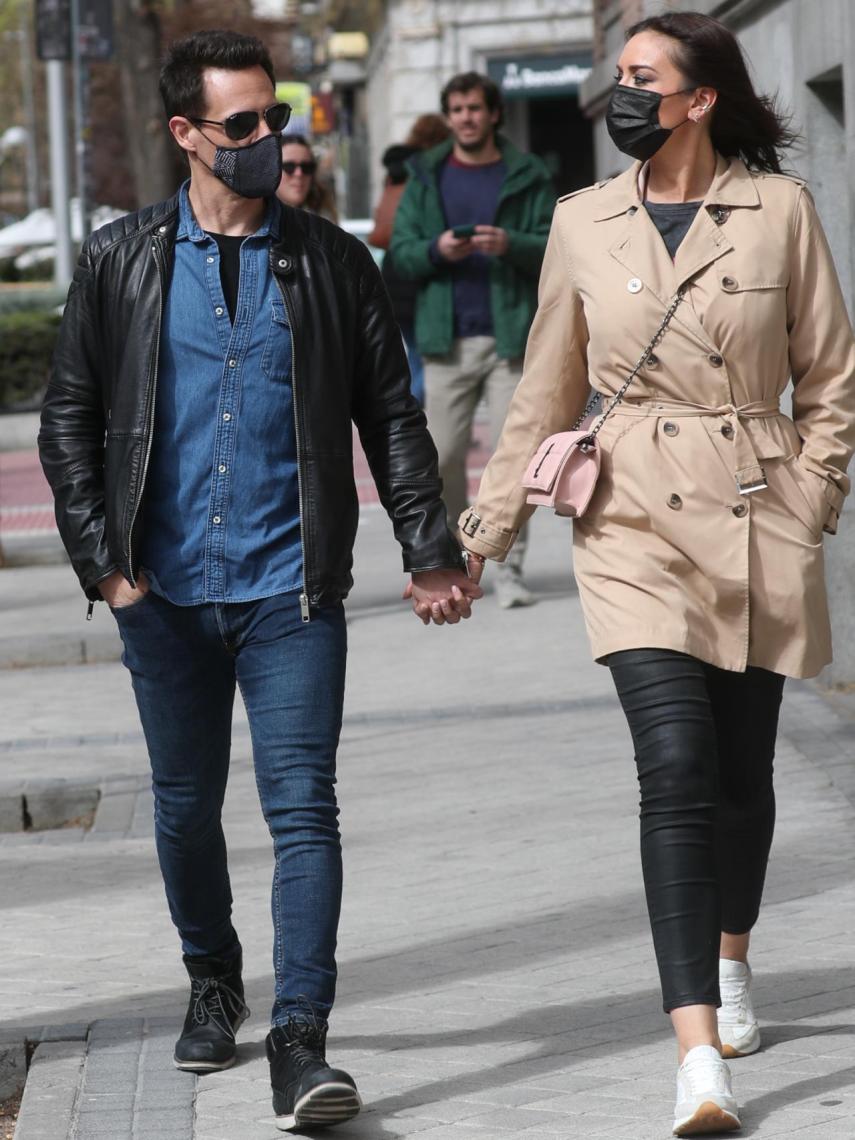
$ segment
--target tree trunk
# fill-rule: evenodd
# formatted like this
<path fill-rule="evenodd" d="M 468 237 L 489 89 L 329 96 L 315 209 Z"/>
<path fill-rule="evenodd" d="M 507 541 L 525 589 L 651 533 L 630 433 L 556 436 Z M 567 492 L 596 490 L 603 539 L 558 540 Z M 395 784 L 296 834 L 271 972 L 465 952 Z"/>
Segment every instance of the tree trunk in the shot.
<path fill-rule="evenodd" d="M 113 0 L 117 53 L 120 66 L 123 115 L 126 127 L 129 156 L 139 207 L 169 197 L 176 189 L 180 179 L 158 89 L 158 78 L 161 56 L 161 26 L 156 5 L 148 0 Z"/>

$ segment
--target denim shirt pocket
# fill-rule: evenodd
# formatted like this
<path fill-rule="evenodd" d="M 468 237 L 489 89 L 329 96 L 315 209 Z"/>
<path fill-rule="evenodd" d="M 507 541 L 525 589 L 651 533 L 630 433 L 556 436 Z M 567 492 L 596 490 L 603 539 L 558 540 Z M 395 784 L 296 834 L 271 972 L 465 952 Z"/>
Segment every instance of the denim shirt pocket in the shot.
<path fill-rule="evenodd" d="M 262 371 L 269 379 L 289 383 L 291 379 L 292 363 L 292 352 L 291 333 L 284 302 L 280 300 L 272 300 L 271 318 L 261 364 Z"/>

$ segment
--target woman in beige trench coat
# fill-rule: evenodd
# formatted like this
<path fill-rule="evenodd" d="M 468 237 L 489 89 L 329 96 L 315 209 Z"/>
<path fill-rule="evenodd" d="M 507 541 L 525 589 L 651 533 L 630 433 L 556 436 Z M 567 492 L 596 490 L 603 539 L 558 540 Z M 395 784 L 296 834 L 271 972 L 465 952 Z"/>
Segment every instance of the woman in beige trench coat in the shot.
<path fill-rule="evenodd" d="M 814 676 L 831 658 L 823 564 L 823 531 L 833 534 L 849 482 L 845 473 L 855 441 L 855 343 L 827 245 L 805 183 L 780 174 L 779 151 L 793 140 L 772 106 L 753 91 L 738 44 L 724 25 L 697 13 L 679 13 L 646 20 L 632 29 L 620 58 L 607 122 L 615 143 L 641 161 L 616 179 L 562 199 L 556 208 L 524 370 L 498 449 L 485 471 L 476 505 L 461 517 L 462 538 L 475 563 L 503 559 L 530 510 L 519 480 L 543 438 L 571 427 L 585 405 L 590 383 L 608 408 L 681 286 L 686 291 L 663 338 L 599 433 L 604 465 L 590 508 L 574 525 L 575 571 L 594 657 L 610 667 L 633 735 L 641 789 L 642 864 L 664 1001 L 677 1034 L 680 1063 L 674 1132 L 681 1136 L 740 1127 L 726 1058 L 754 1052 L 761 1042 L 749 995 L 748 938 L 757 916 L 774 822 L 772 762 L 784 676 Z M 779 406 L 792 380 L 792 420 Z"/>

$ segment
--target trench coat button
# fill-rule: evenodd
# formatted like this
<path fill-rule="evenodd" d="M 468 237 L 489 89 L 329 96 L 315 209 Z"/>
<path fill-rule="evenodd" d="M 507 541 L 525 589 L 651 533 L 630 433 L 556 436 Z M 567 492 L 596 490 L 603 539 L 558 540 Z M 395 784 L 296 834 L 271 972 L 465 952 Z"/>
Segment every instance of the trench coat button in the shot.
<path fill-rule="evenodd" d="M 653 353 L 650 353 L 647 357 L 645 364 L 649 368 L 656 368 L 659 366 L 660 362 L 659 358 Z"/>
<path fill-rule="evenodd" d="M 278 268 L 284 271 L 289 269 L 291 265 L 290 258 L 284 257 L 277 260 L 277 264 Z"/>
<path fill-rule="evenodd" d="M 710 354 L 708 358 L 711 365 L 717 368 L 723 366 L 724 361 L 721 355 L 717 354 Z"/>
<path fill-rule="evenodd" d="M 728 219 L 730 215 L 730 208 L 718 206 L 712 209 L 711 212 L 711 216 L 714 222 L 718 225 L 723 225 Z"/>
<path fill-rule="evenodd" d="M 166 233 L 168 228 L 167 225 L 162 225 L 158 227 L 158 233 L 162 234 Z"/>
<path fill-rule="evenodd" d="M 724 276 L 721 281 L 722 287 L 725 291 L 734 292 L 738 287 L 738 281 L 730 276 Z"/>
<path fill-rule="evenodd" d="M 630 206 L 627 211 L 627 215 L 632 218 L 636 214 L 638 210 L 638 206 Z"/>
<path fill-rule="evenodd" d="M 672 422 L 666 422 L 663 426 L 664 433 L 669 436 L 676 436 L 679 432 L 679 426 Z"/>
<path fill-rule="evenodd" d="M 733 439 L 735 434 L 734 429 L 730 424 L 725 424 L 721 429 L 721 433 L 723 437 L 729 440 Z"/>
<path fill-rule="evenodd" d="M 638 277 L 632 277 L 627 284 L 627 290 L 632 294 L 637 294 L 643 289 L 643 283 Z"/>
<path fill-rule="evenodd" d="M 675 493 L 670 496 L 668 500 L 668 506 L 674 510 L 680 510 L 683 504 L 680 496 Z"/>
<path fill-rule="evenodd" d="M 732 512 L 736 517 L 741 518 L 745 516 L 748 512 L 748 506 L 744 503 L 740 503 L 732 507 Z"/>

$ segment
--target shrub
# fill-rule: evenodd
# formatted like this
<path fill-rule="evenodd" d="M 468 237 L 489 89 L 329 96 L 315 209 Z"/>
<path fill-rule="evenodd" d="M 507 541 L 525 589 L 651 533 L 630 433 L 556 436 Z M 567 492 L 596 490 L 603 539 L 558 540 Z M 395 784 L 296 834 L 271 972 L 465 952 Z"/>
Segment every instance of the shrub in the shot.
<path fill-rule="evenodd" d="M 47 288 L 37 288 L 16 286 L 0 289 L 0 317 L 12 312 L 27 311 L 47 311 L 56 309 L 64 304 L 67 293 L 67 289 Z"/>
<path fill-rule="evenodd" d="M 46 386 L 51 358 L 54 350 L 60 318 L 54 311 L 15 311 L 0 316 L 0 407 L 5 411 L 33 410 L 38 407 Z"/>

